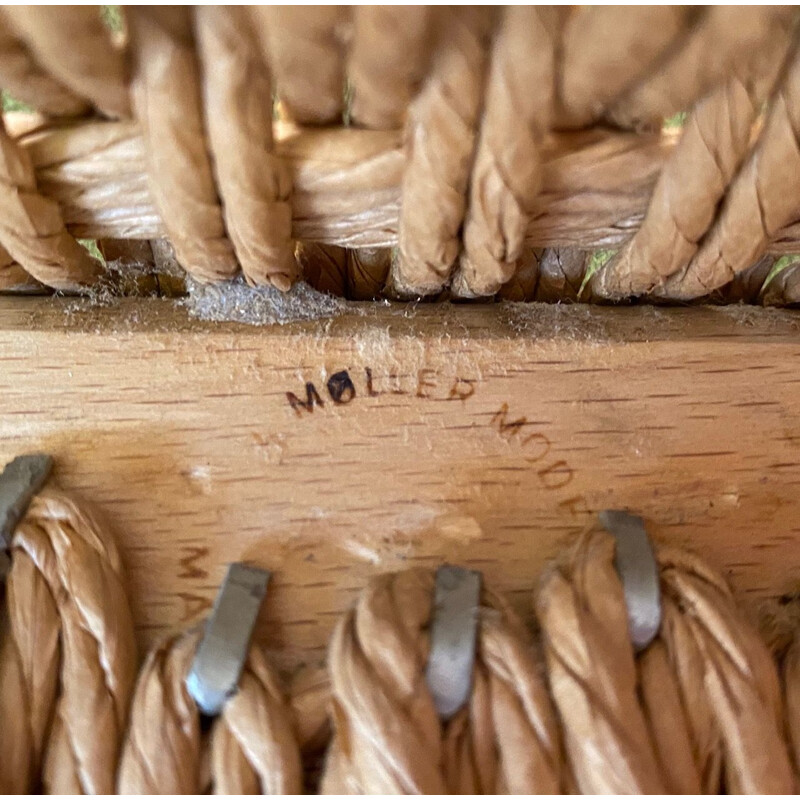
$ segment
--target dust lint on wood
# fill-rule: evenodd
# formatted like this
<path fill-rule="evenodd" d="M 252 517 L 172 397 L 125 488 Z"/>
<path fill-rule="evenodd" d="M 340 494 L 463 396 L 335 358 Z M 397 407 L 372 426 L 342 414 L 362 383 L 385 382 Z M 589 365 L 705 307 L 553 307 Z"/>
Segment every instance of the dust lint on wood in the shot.
<path fill-rule="evenodd" d="M 575 303 L 555 304 L 536 302 L 504 302 L 499 305 L 499 319 L 515 332 L 538 338 L 552 338 L 557 337 L 567 341 L 606 341 L 609 335 L 604 319 L 594 312 L 590 306 Z"/>
<path fill-rule="evenodd" d="M 346 301 L 318 291 L 303 282 L 296 283 L 287 293 L 271 287 L 251 287 L 242 279 L 238 279 L 220 284 L 202 284 L 191 280 L 187 281 L 188 294 L 184 303 L 190 315 L 206 321 L 228 321 L 254 325 L 285 324 L 298 321 L 306 321 L 330 318 L 343 314 L 349 307 Z"/>
<path fill-rule="evenodd" d="M 778 328 L 788 323 L 793 329 L 797 328 L 797 318 L 792 312 L 780 308 L 772 307 L 751 306 L 741 303 L 723 306 L 708 306 L 712 311 L 731 320 L 738 326 L 752 328 L 757 327 Z"/>

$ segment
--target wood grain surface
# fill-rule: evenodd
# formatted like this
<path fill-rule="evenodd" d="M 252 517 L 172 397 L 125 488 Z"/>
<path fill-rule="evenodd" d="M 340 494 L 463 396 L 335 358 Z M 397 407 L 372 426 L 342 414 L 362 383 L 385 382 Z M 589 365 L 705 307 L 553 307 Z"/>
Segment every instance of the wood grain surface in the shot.
<path fill-rule="evenodd" d="M 101 507 L 122 545 L 142 645 L 172 625 L 202 619 L 230 560 L 244 560 L 275 570 L 258 632 L 286 667 L 322 657 L 332 626 L 372 573 L 447 559 L 477 568 L 529 618 L 531 591 L 548 560 L 603 507 L 629 508 L 643 514 L 656 541 L 691 546 L 721 569 L 753 604 L 797 589 L 800 570 L 800 316 L 788 312 L 759 309 L 608 309 L 582 306 L 398 307 L 357 306 L 335 319 L 262 328 L 198 322 L 168 300 L 128 300 L 103 309 L 67 300 L 1 298 L 0 303 L 0 460 L 41 448 L 57 457 L 56 482 Z"/>

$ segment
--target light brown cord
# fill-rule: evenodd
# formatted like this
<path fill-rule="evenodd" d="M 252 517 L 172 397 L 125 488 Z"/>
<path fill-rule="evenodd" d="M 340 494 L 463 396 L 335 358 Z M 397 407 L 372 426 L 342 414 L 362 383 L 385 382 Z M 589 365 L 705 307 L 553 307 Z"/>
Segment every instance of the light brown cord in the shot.
<path fill-rule="evenodd" d="M 742 59 L 742 65 L 736 65 L 736 74 L 726 84 L 698 103 L 687 121 L 679 144 L 664 166 L 654 189 L 645 219 L 629 244 L 599 272 L 592 285 L 604 298 L 643 294 L 686 266 L 697 251 L 701 239 L 713 221 L 718 205 L 750 147 L 753 127 L 785 61 L 789 44 L 788 30 L 773 37 L 771 49 L 765 59 Z"/>
<path fill-rule="evenodd" d="M 257 648 L 252 648 L 245 670 L 240 679 L 237 693 L 227 702 L 220 719 L 213 727 L 211 772 L 217 794 L 259 793 L 266 794 L 286 794 L 299 793 L 302 787 L 300 754 L 292 715 L 277 681 L 262 652 Z"/>
<path fill-rule="evenodd" d="M 56 116 L 77 116 L 90 110 L 90 104 L 70 90 L 38 65 L 29 50 L 13 33 L 0 8 L 0 85 L 14 97 L 42 112 Z"/>
<path fill-rule="evenodd" d="M 562 784 L 558 733 L 552 708 L 525 636 L 514 616 L 498 597 L 483 591 L 473 688 L 467 706 L 445 725 L 440 723 L 423 675 L 428 654 L 428 627 L 432 610 L 433 573 L 420 569 L 375 578 L 334 633 L 329 656 L 335 729 L 322 786 L 323 793 L 443 792 L 496 793 L 557 792 Z"/>
<path fill-rule="evenodd" d="M 35 497 L 22 521 L 18 524 L 12 539 L 12 565 L 6 588 L 7 620 L 0 647 L 0 791 L 26 794 L 43 786 L 48 793 L 111 793 L 136 672 L 136 653 L 132 621 L 124 587 L 120 560 L 113 541 L 90 513 L 55 491 L 45 490 Z"/>
<path fill-rule="evenodd" d="M 667 794 L 698 794 L 701 789 L 701 780 L 693 755 L 688 729 L 688 722 L 676 680 L 669 663 L 667 650 L 662 641 L 657 639 L 637 658 L 638 688 L 642 709 L 658 763 Z"/>
<path fill-rule="evenodd" d="M 780 689 L 775 665 L 765 645 L 737 608 L 725 582 L 698 559 L 680 551 L 665 549 L 659 553 L 663 596 L 664 619 L 661 633 L 677 678 L 692 736 L 703 791 L 717 793 L 721 788 L 717 775 L 721 766 L 724 776 L 724 788 L 731 793 L 792 793 L 793 778 L 783 734 L 783 719 L 780 700 Z M 714 740 L 718 741 L 722 752 L 714 753 Z"/>
<path fill-rule="evenodd" d="M 11 139 L 0 121 L 0 245 L 21 266 L 36 279 L 51 287 L 67 291 L 79 291 L 95 282 L 102 273 L 102 268 L 67 232 L 63 224 L 58 204 L 37 192 L 35 173 L 27 153 Z"/>
<path fill-rule="evenodd" d="M 271 88 L 270 78 L 255 39 L 246 9 L 238 7 L 198 6 L 195 10 L 195 25 L 199 56 L 202 67 L 205 122 L 226 225 L 244 274 L 250 284 L 271 284 L 286 291 L 298 275 L 291 238 L 291 179 L 283 162 L 273 155 Z"/>
<path fill-rule="evenodd" d="M 658 65 L 659 58 L 673 46 L 689 30 L 694 13 L 691 9 L 669 6 L 594 6 L 571 9 L 565 22 L 560 50 L 557 127 L 576 128 L 584 127 L 601 117 L 604 110 L 630 86 Z"/>
<path fill-rule="evenodd" d="M 185 679 L 202 633 L 198 628 L 166 639 L 148 655 L 134 694 L 135 648 L 117 549 L 93 517 L 60 494 L 45 490 L 35 500 L 14 533 L 6 615 L 0 645 L 0 790 L 25 793 L 43 786 L 49 792 L 112 792 L 119 760 L 118 789 L 123 793 L 288 793 L 301 791 L 300 751 L 316 749 L 327 740 L 330 693 L 335 727 L 322 785 L 325 792 L 435 791 L 459 793 L 524 793 L 559 790 L 766 793 L 791 793 L 794 780 L 784 737 L 784 722 L 796 758 L 800 707 L 796 643 L 785 656 L 783 700 L 771 654 L 738 609 L 725 581 L 694 556 L 667 548 L 659 550 L 663 619 L 658 638 L 635 659 L 629 640 L 625 598 L 613 564 L 614 538 L 592 530 L 581 536 L 567 560 L 546 577 L 536 603 L 547 653 L 549 687 L 557 706 L 570 766 L 561 762 L 559 725 L 529 640 L 505 602 L 485 589 L 482 597 L 473 685 L 468 705 L 446 724 L 439 722 L 425 682 L 434 580 L 431 571 L 415 569 L 374 579 L 333 634 L 328 677 L 311 668 L 295 678 L 290 695 L 285 696 L 259 647 L 252 648 L 236 694 L 205 736 L 197 709 L 185 688 Z"/>
<path fill-rule="evenodd" d="M 9 253 L 0 246 L 0 291 L 17 292 L 26 292 L 44 288 L 41 284 L 30 276 L 13 258 Z"/>
<path fill-rule="evenodd" d="M 453 296 L 472 297 L 496 293 L 514 272 L 524 243 L 536 247 L 624 248 L 593 279 L 594 292 L 613 299 L 648 292 L 676 301 L 706 295 L 751 265 L 768 248 L 787 253 L 800 236 L 800 201 L 796 197 L 792 70 L 768 111 L 759 144 L 747 155 L 763 104 L 787 46 L 797 47 L 796 11 L 788 7 L 632 8 L 448 8 L 334 8 L 128 9 L 138 125 L 123 129 L 94 124 L 26 137 L 50 156 L 41 162 L 41 195 L 57 200 L 71 232 L 87 238 L 169 236 L 184 267 L 200 280 L 226 280 L 242 269 L 250 283 L 288 287 L 296 276 L 291 237 L 348 247 L 397 247 L 386 289 L 393 295 L 438 294 L 449 286 Z M 0 37 L 0 81 L 44 111 L 58 116 L 88 110 L 84 99 L 109 114 L 127 114 L 127 55 L 102 23 L 98 8 L 7 7 Z M 410 105 L 405 159 L 398 147 L 400 131 L 379 135 L 348 128 L 299 132 L 281 124 L 273 142 L 272 78 L 286 116 L 304 123 L 399 128 Z M 658 175 L 671 146 L 669 135 L 609 133 L 597 123 L 658 130 L 666 114 L 687 110 L 699 100 L 680 145 Z M 355 256 L 345 290 L 357 297 L 377 297 L 384 259 L 364 277 Z M 47 282 L 43 256 L 30 274 Z M 63 244 L 60 259 L 76 260 L 74 245 Z M 17 263 L 28 269 L 19 251 L 0 237 Z M 72 291 L 83 281 L 67 279 L 57 287 Z M 46 224 L 48 237 L 62 226 Z M 495 16 L 501 21 L 492 43 Z"/>
<path fill-rule="evenodd" d="M 353 39 L 348 58 L 348 78 L 351 97 L 349 122 L 362 127 L 380 130 L 400 129 L 405 125 L 408 106 L 417 93 L 428 68 L 440 29 L 441 13 L 438 9 L 425 6 L 359 6 L 353 8 Z M 389 275 L 393 254 L 389 248 L 348 249 L 345 297 L 355 300 L 371 300 L 381 296 Z"/>
<path fill-rule="evenodd" d="M 612 298 L 645 293 L 687 264 L 697 251 L 699 241 L 712 222 L 719 202 L 749 148 L 752 126 L 759 112 L 759 102 L 738 79 L 734 78 L 723 87 L 699 103 L 689 118 L 678 146 L 662 169 L 642 225 L 630 242 L 597 276 L 593 283 L 595 290 L 603 296 Z"/>
<path fill-rule="evenodd" d="M 305 665 L 291 680 L 289 686 L 289 700 L 293 714 L 295 730 L 303 761 L 304 791 L 309 794 L 317 794 L 324 764 L 325 754 L 331 738 L 332 723 L 331 718 L 331 696 L 330 681 L 326 664 Z"/>
<path fill-rule="evenodd" d="M 150 652 L 141 670 L 131 708 L 130 723 L 125 737 L 119 769 L 118 790 L 120 794 L 199 794 L 212 790 L 217 794 L 266 793 L 299 793 L 302 786 L 299 752 L 291 715 L 276 679 L 258 647 L 252 647 L 236 692 L 213 722 L 209 738 L 202 733 L 199 712 L 184 684 L 203 631 L 196 630 L 166 638 Z"/>
<path fill-rule="evenodd" d="M 416 93 L 427 69 L 435 42 L 434 29 L 438 19 L 437 10 L 427 6 L 358 6 L 353 8 L 353 41 L 348 62 L 348 74 L 352 89 L 351 119 L 353 123 L 375 129 L 391 129 L 403 127 L 407 107 Z"/>
<path fill-rule="evenodd" d="M 329 674 L 324 664 L 303 667 L 292 679 L 289 688 L 289 696 L 297 738 L 301 751 L 305 752 L 321 750 L 328 744 L 331 732 L 330 707 L 331 688 Z"/>
<path fill-rule="evenodd" d="M 795 219 L 800 209 L 800 199 L 795 190 L 800 183 L 800 63 L 800 53 L 796 52 L 778 93 L 772 102 L 762 134 L 752 153 L 731 184 L 717 218 L 693 258 L 684 269 L 672 275 L 655 294 L 678 299 L 689 299 L 703 295 L 729 281 L 737 274 L 756 262 L 764 252 L 771 237 L 777 230 Z"/>
<path fill-rule="evenodd" d="M 423 88 L 411 108 L 407 134 L 407 158 L 402 181 L 402 202 L 399 226 L 399 251 L 393 264 L 391 278 L 395 290 L 401 295 L 432 294 L 441 290 L 447 281 L 460 249 L 459 233 L 466 205 L 466 195 L 481 104 L 489 38 L 493 20 L 492 11 L 483 7 L 448 8 L 442 35 Z"/>
<path fill-rule="evenodd" d="M 657 71 L 631 90 L 608 110 L 607 116 L 617 124 L 629 128 L 658 126 L 664 118 L 691 108 L 694 103 L 715 87 L 723 84 L 743 61 L 749 62 L 775 47 L 785 35 L 795 11 L 789 6 L 712 6 L 707 9 L 690 34 L 667 62 Z"/>
<path fill-rule="evenodd" d="M 177 7 L 170 8 L 129 8 L 134 58 L 133 94 L 137 117 L 141 125 L 146 146 L 148 177 L 155 204 L 160 211 L 179 262 L 191 274 L 200 280 L 211 281 L 233 277 L 239 269 L 231 244 L 227 238 L 207 152 L 201 107 L 198 67 L 193 46 L 189 9 Z"/>
<path fill-rule="evenodd" d="M 589 531 L 580 538 L 568 563 L 547 577 L 536 603 L 546 642 L 551 690 L 559 708 L 569 760 L 581 791 L 681 791 L 718 793 L 723 787 L 734 793 L 783 793 L 792 791 L 792 777 L 782 731 L 779 689 L 774 665 L 765 645 L 739 612 L 724 581 L 699 560 L 679 551 L 660 551 L 663 619 L 658 639 L 635 662 L 627 631 L 627 616 L 622 587 L 613 565 L 614 540 L 607 532 Z"/>
<path fill-rule="evenodd" d="M 469 204 L 464 224 L 463 239 L 464 248 L 452 284 L 452 293 L 461 297 L 493 295 L 513 275 L 522 252 L 526 232 L 541 181 L 541 142 L 549 128 L 552 114 L 555 44 L 557 22 L 555 9 L 518 6 L 505 8 L 493 42 L 478 145 L 470 181 Z"/>
<path fill-rule="evenodd" d="M 348 35 L 350 9 L 340 6 L 258 6 L 251 9 L 262 36 L 262 45 L 266 49 L 277 92 L 289 118 L 299 123 L 322 124 L 340 122 L 344 106 L 345 76 L 345 41 Z"/>
<path fill-rule="evenodd" d="M 664 793 L 666 789 L 636 692 L 637 676 L 622 586 L 613 565 L 614 540 L 609 533 L 585 533 L 579 540 L 568 562 L 547 575 L 536 599 L 537 613 L 542 629 L 547 657 L 550 689 L 560 714 L 568 759 L 580 793 Z"/>
<path fill-rule="evenodd" d="M 782 669 L 783 687 L 783 698 L 786 715 L 788 737 L 796 778 L 800 779 L 800 642 L 796 633 L 783 659 Z"/>
<path fill-rule="evenodd" d="M 353 128 L 301 128 L 277 122 L 275 132 L 275 153 L 287 163 L 293 178 L 293 233 L 294 239 L 350 247 L 390 247 L 396 245 L 404 161 L 400 133 Z M 526 242 L 535 247 L 579 247 L 585 249 L 619 247 L 631 236 L 646 209 L 652 186 L 678 137 L 593 130 L 585 133 L 553 134 L 542 143 L 543 182 L 536 214 L 528 228 Z M 31 134 L 21 131 L 20 145 L 31 155 L 42 190 L 60 205 L 66 225 L 78 236 L 97 239 L 112 238 L 157 239 L 167 237 L 167 228 L 148 185 L 147 145 L 137 123 L 89 121 L 67 127 L 48 126 Z M 770 245 L 773 252 L 791 252 L 800 240 L 799 229 L 785 228 Z M 9 119 L 19 127 L 19 118 L 14 116 Z"/>
<path fill-rule="evenodd" d="M 123 117 L 131 114 L 124 55 L 113 45 L 111 34 L 103 23 L 99 6 L 41 6 L 17 5 L 4 7 L 5 18 L 33 55 L 40 66 L 46 69 L 62 84 L 79 96 L 87 99 L 102 112 L 115 117 Z"/>

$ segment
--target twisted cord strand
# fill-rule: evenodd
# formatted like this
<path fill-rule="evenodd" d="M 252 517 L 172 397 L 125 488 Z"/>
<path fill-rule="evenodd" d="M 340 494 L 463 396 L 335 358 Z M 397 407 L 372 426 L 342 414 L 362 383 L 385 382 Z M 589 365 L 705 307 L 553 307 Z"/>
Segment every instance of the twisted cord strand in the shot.
<path fill-rule="evenodd" d="M 123 583 L 121 564 L 113 541 L 90 513 L 62 495 L 46 489 L 34 499 L 12 537 L 12 565 L 7 584 L 7 622 L 0 648 L 0 781 L 3 791 L 28 793 L 42 786 L 49 793 L 111 793 L 114 789 L 114 777 L 134 683 L 137 660 L 132 621 Z"/>
<path fill-rule="evenodd" d="M 601 118 L 604 111 L 630 87 L 658 70 L 662 56 L 675 48 L 691 30 L 696 12 L 691 9 L 665 6 L 635 7 L 611 6 L 594 6 L 570 10 L 564 21 L 559 54 L 556 126 L 562 128 L 578 128 L 585 127 Z"/>
<path fill-rule="evenodd" d="M 41 284 L 30 276 L 1 245 L 0 248 L 0 291 L 19 292 L 34 291 L 45 288 Z"/>
<path fill-rule="evenodd" d="M 300 792 L 302 785 L 300 749 L 296 736 L 294 718 L 275 677 L 263 653 L 258 648 L 252 648 L 246 668 L 241 677 L 237 693 L 226 703 L 220 719 L 212 730 L 212 773 L 216 793 L 224 794 L 259 793 L 266 794 L 291 794 Z M 231 768 L 231 762 L 236 762 L 237 768 Z"/>
<path fill-rule="evenodd" d="M 783 702 L 786 713 L 787 736 L 790 746 L 790 750 L 796 781 L 800 779 L 800 641 L 795 634 L 783 659 L 782 668 Z"/>
<path fill-rule="evenodd" d="M 800 198 L 795 191 L 800 179 L 800 146 L 797 141 L 800 130 L 800 53 L 795 49 L 789 68 L 768 113 L 763 132 L 751 154 L 730 185 L 719 213 L 694 256 L 684 269 L 672 274 L 653 294 L 678 299 L 690 299 L 701 296 L 725 284 L 760 258 L 774 232 L 795 219 L 800 211 Z"/>
<path fill-rule="evenodd" d="M 345 295 L 348 299 L 357 300 L 369 300 L 379 298 L 386 283 L 391 265 L 392 251 L 388 248 L 360 248 L 347 250 L 347 277 Z"/>
<path fill-rule="evenodd" d="M 377 577 L 365 589 L 355 610 L 346 615 L 333 634 L 329 655 L 335 731 L 322 782 L 322 793 L 353 792 L 366 793 L 393 792 L 444 793 L 447 789 L 440 768 L 442 750 L 440 726 L 430 694 L 424 690 L 424 668 L 427 658 L 428 640 L 415 634 L 428 622 L 433 584 L 430 573 L 419 571 Z"/>
<path fill-rule="evenodd" d="M 363 593 L 355 609 L 344 618 L 333 635 L 329 659 L 335 730 L 323 777 L 322 792 L 467 792 L 476 793 L 557 791 L 562 783 L 559 736 L 552 706 L 519 623 L 499 598 L 483 591 L 473 688 L 468 705 L 444 726 L 439 721 L 424 676 L 429 644 L 427 630 L 432 609 L 433 573 L 425 570 L 411 570 L 374 579 Z"/>
<path fill-rule="evenodd" d="M 700 775 L 693 755 L 690 738 L 687 734 L 688 720 L 676 679 L 670 667 L 667 649 L 661 640 L 656 639 L 637 659 L 638 682 L 642 708 L 667 794 L 699 794 L 701 790 Z"/>
<path fill-rule="evenodd" d="M 388 6 L 360 6 L 353 8 L 353 38 L 348 57 L 348 78 L 351 95 L 350 120 L 353 125 L 375 130 L 401 129 L 405 124 L 408 107 L 416 95 L 427 72 L 440 30 L 442 13 L 439 9 L 423 6 L 392 7 Z M 362 248 L 347 250 L 345 295 L 348 299 L 367 300 L 380 297 L 387 282 L 393 253 L 389 248 Z"/>
<path fill-rule="evenodd" d="M 68 232 L 64 226 L 58 204 L 37 191 L 34 168 L 25 149 L 18 146 L 5 130 L 4 125 L 0 122 L 0 224 L 0 244 L 5 252 L 34 278 L 51 287 L 66 291 L 80 291 L 95 282 L 103 273 L 101 265 L 93 259 L 88 254 Z"/>
<path fill-rule="evenodd" d="M 260 6 L 251 8 L 251 17 L 256 28 L 263 56 L 273 75 L 279 100 L 277 108 L 281 118 L 311 125 L 334 124 L 340 122 L 345 108 L 345 79 L 346 41 L 349 37 L 351 10 L 340 6 L 312 7 Z M 298 273 L 319 289 L 343 296 L 345 292 L 347 251 L 333 245 L 312 245 L 308 248 L 299 242 L 295 247 L 293 277 Z M 286 225 L 291 230 L 291 213 Z"/>
<path fill-rule="evenodd" d="M 743 61 L 747 62 L 769 53 L 782 40 L 796 13 L 794 9 L 783 6 L 711 6 L 704 12 L 682 43 L 660 68 L 631 89 L 607 110 L 606 117 L 623 128 L 635 129 L 660 125 L 662 120 L 676 113 L 687 111 L 702 97 L 725 82 Z"/>
<path fill-rule="evenodd" d="M 402 127 L 408 106 L 417 92 L 427 70 L 434 45 L 439 19 L 436 9 L 425 6 L 358 6 L 353 8 L 353 40 L 348 59 L 348 76 L 352 89 L 351 120 L 355 124 L 369 128 L 390 130 Z"/>
<path fill-rule="evenodd" d="M 601 296 L 614 298 L 646 293 L 687 264 L 696 252 L 701 238 L 713 221 L 718 203 L 738 168 L 750 144 L 751 129 L 759 110 L 759 103 L 739 80 L 734 79 L 711 96 L 701 101 L 689 117 L 679 144 L 662 169 L 641 227 L 611 262 L 597 274 L 592 286 Z"/>
<path fill-rule="evenodd" d="M 204 117 L 217 185 L 222 202 L 226 228 L 246 279 L 253 285 L 272 284 L 285 291 L 291 286 L 298 274 L 291 235 L 291 178 L 284 164 L 273 152 L 272 113 L 270 76 L 258 47 L 246 9 L 234 7 L 198 6 L 195 10 L 195 26 L 202 77 Z"/>
<path fill-rule="evenodd" d="M 754 149 L 751 135 L 786 47 L 796 50 L 796 11 L 785 7 L 506 9 L 498 16 L 488 9 L 336 8 L 128 9 L 129 51 L 115 43 L 96 8 L 7 7 L 1 10 L 0 80 L 44 111 L 57 116 L 88 112 L 90 105 L 113 117 L 129 114 L 127 56 L 132 55 L 132 92 L 144 137 L 151 191 L 180 262 L 200 280 L 226 280 L 242 269 L 249 282 L 288 288 L 299 271 L 292 256 L 290 183 L 320 186 L 318 178 L 279 160 L 272 133 L 272 77 L 284 109 L 294 121 L 317 125 L 350 121 L 374 129 L 400 126 L 410 106 L 406 164 L 394 160 L 388 170 L 403 174 L 397 251 L 389 273 L 387 291 L 404 296 L 440 293 L 449 284 L 454 297 L 496 294 L 518 266 L 524 239 L 536 244 L 617 244 L 638 225 L 638 213 L 654 184 L 660 163 L 632 154 L 625 160 L 590 143 L 595 132 L 586 132 L 588 166 L 574 183 L 560 189 L 548 162 L 555 132 L 609 122 L 630 129 L 659 126 L 665 115 L 700 104 L 656 184 L 642 229 L 591 282 L 594 293 L 613 298 L 649 292 L 679 301 L 707 295 L 758 260 L 772 238 L 790 236 L 797 218 L 796 67 L 789 68 Z M 59 208 L 35 191 L 32 170 L 9 165 L 6 153 L 6 203 L 12 211 L 0 239 L 8 255 L 3 284 L 20 283 L 8 266 L 14 261 L 42 283 L 72 292 L 103 275 L 64 232 Z M 347 228 L 365 216 L 350 192 L 334 194 L 330 221 L 339 244 L 389 245 L 395 237 L 386 162 L 373 158 L 361 171 L 381 173 L 365 183 L 381 210 L 371 233 L 355 234 Z M 119 236 L 152 223 L 124 221 L 109 206 L 114 168 L 98 186 L 86 191 L 66 190 L 65 218 L 81 227 L 93 203 L 102 203 L 102 216 Z M 358 297 L 375 296 L 386 262 L 376 257 L 368 268 L 348 255 L 345 288 Z M 299 191 L 295 198 L 295 219 L 314 235 L 319 204 Z M 598 231 L 588 239 L 580 230 L 588 213 Z M 137 210 L 148 203 L 137 183 Z M 643 200 L 625 204 L 624 191 Z"/>
<path fill-rule="evenodd" d="M 118 776 L 119 794 L 197 794 L 212 790 L 216 793 L 299 793 L 302 787 L 300 758 L 291 711 L 263 654 L 255 647 L 251 649 L 235 695 L 227 701 L 220 716 L 214 720 L 209 738 L 203 735 L 200 723 L 200 712 L 186 689 L 185 680 L 203 633 L 199 628 L 163 639 L 149 654 L 140 672 L 131 707 L 130 721 L 123 745 Z"/>
<path fill-rule="evenodd" d="M 411 108 L 406 135 L 407 156 L 401 186 L 402 201 L 399 225 L 399 248 L 393 263 L 390 280 L 394 290 L 401 295 L 433 294 L 441 290 L 447 282 L 460 250 L 459 234 L 466 206 L 466 196 L 479 118 L 493 15 L 489 9 L 478 7 L 448 9 L 448 16 L 426 80 Z"/>
<path fill-rule="evenodd" d="M 523 302 L 535 299 L 540 273 L 540 261 L 543 250 L 533 248 L 526 245 L 523 249 L 515 271 L 509 280 L 500 288 L 497 296 L 501 299 L 516 302 Z"/>
<path fill-rule="evenodd" d="M 752 132 L 766 97 L 770 93 L 787 54 L 790 37 L 775 38 L 766 64 L 762 58 L 754 69 L 743 66 L 727 83 L 699 102 L 689 117 L 678 146 L 664 165 L 650 200 L 647 213 L 640 228 L 629 243 L 597 275 L 593 287 L 598 294 L 611 298 L 646 293 L 687 266 L 697 252 L 701 239 L 713 222 L 719 204 L 750 148 Z"/>
<path fill-rule="evenodd" d="M 42 112 L 54 116 L 78 116 L 89 111 L 90 104 L 70 90 L 39 65 L 25 45 L 13 32 L 2 8 L 0 8 L 0 85 L 14 97 Z"/>
<path fill-rule="evenodd" d="M 302 752 L 313 752 L 323 749 L 329 741 L 331 726 L 330 712 L 331 690 L 329 674 L 324 664 L 303 667 L 294 677 L 289 684 L 289 698 L 298 742 Z"/>
<path fill-rule="evenodd" d="M 126 65 L 123 53 L 113 44 L 111 35 L 102 20 L 100 6 L 44 6 L 16 5 L 4 7 L 4 17 L 16 35 L 21 39 L 39 64 L 76 95 L 87 99 L 102 112 L 113 117 L 125 117 L 131 114 Z"/>
<path fill-rule="evenodd" d="M 665 611 L 665 623 L 662 635 L 673 664 L 684 658 L 684 667 L 676 670 L 692 732 L 705 731 L 701 736 L 692 735 L 695 741 L 701 742 L 711 736 L 717 737 L 721 746 L 720 760 L 727 790 L 732 793 L 788 793 L 793 791 L 793 778 L 783 734 L 783 719 L 777 670 L 767 647 L 737 609 L 730 591 L 722 579 L 696 558 L 681 552 L 665 549 L 659 554 Z M 716 755 L 710 761 L 701 754 L 701 776 L 709 776 L 703 787 L 705 791 L 718 792 Z M 695 711 L 705 705 L 709 716 L 700 720 Z M 694 694 L 704 693 L 704 703 L 692 704 Z M 687 682 L 694 680 L 695 691 L 687 691 Z M 691 661 L 686 660 L 684 653 L 695 653 Z"/>
<path fill-rule="evenodd" d="M 536 300 L 546 302 L 556 302 L 560 300 L 575 301 L 579 300 L 579 291 L 582 285 L 587 264 L 587 256 L 585 252 L 575 248 L 544 248 L 539 260 L 539 277 L 535 296 Z"/>
<path fill-rule="evenodd" d="M 567 756 L 580 793 L 665 793 L 665 786 L 636 692 L 637 672 L 628 631 L 628 621 L 622 586 L 613 565 L 614 541 L 610 534 L 589 531 L 579 539 L 568 561 L 547 575 L 537 595 L 536 608 L 544 639 L 550 690 L 559 712 Z"/>
<path fill-rule="evenodd" d="M 346 41 L 349 37 L 350 9 L 340 6 L 256 6 L 251 10 L 263 35 L 261 40 L 276 84 L 277 93 L 290 119 L 302 124 L 323 124 L 340 122 L 344 108 Z"/>
<path fill-rule="evenodd" d="M 301 273 L 309 284 L 317 290 L 341 297 L 346 296 L 348 272 L 347 265 L 348 251 L 342 247 L 305 242 L 298 242 L 295 251 L 295 255 Z"/>
<path fill-rule="evenodd" d="M 525 235 L 541 183 L 541 142 L 550 126 L 553 100 L 552 95 L 557 17 L 554 9 L 514 6 L 505 9 L 493 42 L 478 143 L 470 180 L 469 201 L 463 232 L 463 248 L 452 284 L 453 294 L 463 297 L 494 295 L 513 274 L 521 256 Z"/>
<path fill-rule="evenodd" d="M 782 793 L 791 791 L 793 779 L 785 746 L 779 688 L 775 666 L 765 645 L 739 611 L 725 582 L 697 558 L 677 550 L 660 550 L 663 620 L 658 638 L 635 661 L 627 632 L 627 615 L 621 583 L 613 566 L 614 539 L 606 532 L 588 531 L 579 540 L 568 563 L 548 575 L 536 600 L 547 651 L 550 687 L 559 709 L 568 756 L 580 791 L 655 791 L 660 786 L 675 791 L 718 793 L 723 787 L 734 793 Z"/>
<path fill-rule="evenodd" d="M 189 635 L 167 638 L 149 653 L 139 673 L 131 708 L 129 725 L 125 735 L 119 765 L 117 789 L 120 794 L 155 793 L 181 794 L 198 792 L 201 755 L 199 715 L 185 688 L 184 681 L 200 638 L 200 632 Z"/>
<path fill-rule="evenodd" d="M 207 152 L 201 108 L 199 73 L 193 43 L 189 8 L 129 8 L 134 60 L 132 91 L 136 113 L 145 141 L 150 190 L 163 218 L 178 261 L 185 270 L 200 280 L 211 281 L 233 277 L 238 271 L 238 265 L 225 229 Z"/>

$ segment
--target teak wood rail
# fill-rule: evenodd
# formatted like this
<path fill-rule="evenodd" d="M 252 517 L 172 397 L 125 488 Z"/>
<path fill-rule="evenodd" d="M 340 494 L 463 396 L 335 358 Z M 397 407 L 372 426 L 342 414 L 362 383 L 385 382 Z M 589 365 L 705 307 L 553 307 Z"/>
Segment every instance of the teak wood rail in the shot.
<path fill-rule="evenodd" d="M 106 510 L 128 567 L 135 618 L 143 644 L 177 623 L 202 618 L 230 561 L 252 561 L 275 572 L 259 635 L 288 667 L 321 658 L 334 622 L 372 574 L 413 564 L 434 565 L 444 558 L 480 568 L 498 590 L 508 592 L 528 619 L 532 576 L 599 508 L 628 507 L 644 515 L 656 540 L 688 546 L 726 573 L 755 611 L 762 601 L 798 590 L 800 400 L 800 319 L 792 312 L 759 309 L 618 309 L 512 304 L 490 307 L 383 308 L 361 305 L 339 318 L 263 328 L 197 322 L 168 300 L 126 300 L 111 308 L 82 306 L 72 299 L 0 299 L 0 461 L 25 451 L 46 450 L 57 456 L 59 483 Z"/>

